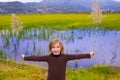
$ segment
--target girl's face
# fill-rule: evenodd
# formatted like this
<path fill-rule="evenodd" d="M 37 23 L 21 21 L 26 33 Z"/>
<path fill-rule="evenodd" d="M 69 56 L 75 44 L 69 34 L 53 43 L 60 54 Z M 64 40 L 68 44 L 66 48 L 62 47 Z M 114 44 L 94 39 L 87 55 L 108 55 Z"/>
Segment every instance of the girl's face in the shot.
<path fill-rule="evenodd" d="M 51 51 L 54 55 L 59 55 L 61 50 L 59 42 L 56 43 L 56 44 L 52 46 Z"/>

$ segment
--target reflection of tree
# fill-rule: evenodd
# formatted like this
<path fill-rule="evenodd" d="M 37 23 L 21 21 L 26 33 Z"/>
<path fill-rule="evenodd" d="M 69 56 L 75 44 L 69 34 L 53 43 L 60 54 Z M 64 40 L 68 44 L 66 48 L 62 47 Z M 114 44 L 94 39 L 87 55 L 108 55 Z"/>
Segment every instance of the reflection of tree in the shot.
<path fill-rule="evenodd" d="M 19 45 L 19 41 L 18 37 L 16 37 L 13 42 L 13 46 L 14 48 L 12 53 L 14 53 L 14 55 L 15 61 L 18 54 Z"/>
<path fill-rule="evenodd" d="M 18 47 L 19 47 L 19 40 L 17 36 L 17 34 L 11 32 L 6 30 L 7 31 L 3 31 L 0 33 L 1 35 L 0 34 L 2 41 L 2 45 L 3 45 L 1 49 L 2 52 L 4 52 L 3 56 L 4 54 L 4 58 L 12 58 L 13 56 L 12 55 L 14 54 L 14 58 L 16 59 Z M 12 43 L 12 47 L 11 45 Z M 8 52 L 8 53 L 7 54 L 7 52 Z"/>
<path fill-rule="evenodd" d="M 1 57 L 6 59 L 7 57 L 6 50 L 8 50 L 10 46 L 9 37 L 10 39 L 10 33 L 6 30 L 7 31 L 2 31 L 0 36 L 2 37 L 3 48 L 1 48 L 1 52 L 4 54 L 2 54 L 3 56 L 4 57 Z"/>
<path fill-rule="evenodd" d="M 6 59 L 6 52 L 4 52 L 1 48 L 0 51 L 0 58 L 2 58 Z"/>
<path fill-rule="evenodd" d="M 118 54 L 117 56 L 117 51 L 119 47 L 119 43 L 120 42 L 116 41 L 115 46 L 111 52 L 112 52 L 112 57 L 110 63 L 114 65 L 116 58 L 117 60 Z"/>
<path fill-rule="evenodd" d="M 34 40 L 33 42 L 33 48 L 32 55 L 35 55 L 36 53 L 36 48 L 35 45 L 36 47 L 36 42 Z"/>

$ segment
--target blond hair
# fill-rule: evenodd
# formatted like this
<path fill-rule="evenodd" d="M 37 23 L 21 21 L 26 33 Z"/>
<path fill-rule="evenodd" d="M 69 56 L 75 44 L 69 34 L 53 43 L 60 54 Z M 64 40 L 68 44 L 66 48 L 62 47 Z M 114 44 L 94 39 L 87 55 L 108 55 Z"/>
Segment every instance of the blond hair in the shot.
<path fill-rule="evenodd" d="M 50 53 L 52 48 L 56 43 L 59 43 L 61 51 L 60 49 L 60 51 L 63 55 L 64 51 L 64 48 L 62 42 L 58 39 L 52 39 L 49 44 L 49 47 Z"/>

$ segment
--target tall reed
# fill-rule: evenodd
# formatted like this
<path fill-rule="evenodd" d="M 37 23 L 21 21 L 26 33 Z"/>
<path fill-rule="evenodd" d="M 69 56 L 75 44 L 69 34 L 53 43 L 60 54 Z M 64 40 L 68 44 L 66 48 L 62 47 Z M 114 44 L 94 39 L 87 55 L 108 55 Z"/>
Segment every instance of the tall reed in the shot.
<path fill-rule="evenodd" d="M 20 20 L 16 15 L 17 14 L 11 14 L 12 16 L 12 22 L 11 27 L 14 32 L 18 32 L 22 30 L 23 28 L 22 22 Z"/>
<path fill-rule="evenodd" d="M 100 8 L 100 5 L 96 2 L 98 1 L 94 0 L 92 9 L 91 16 L 95 25 L 96 25 L 95 33 L 94 42 L 93 51 L 95 49 L 96 45 L 96 38 L 97 34 L 98 26 L 101 22 L 103 18 L 102 11 Z"/>
<path fill-rule="evenodd" d="M 94 0 L 94 2 L 92 8 L 91 16 L 95 25 L 96 23 L 97 25 L 100 24 L 103 18 L 102 11 L 99 4 L 98 4 L 96 0 Z"/>
<path fill-rule="evenodd" d="M 19 46 L 19 41 L 20 33 L 18 32 L 22 31 L 24 26 L 23 26 L 21 21 L 20 20 L 16 15 L 17 14 L 11 14 L 12 18 L 12 22 L 11 25 L 12 31 L 15 36 L 13 37 L 16 37 L 16 41 L 13 42 L 15 42 L 14 45 L 14 56 L 16 60 L 17 53 L 18 55 L 17 49 Z M 13 39 L 12 38 L 12 40 L 13 40 Z"/>

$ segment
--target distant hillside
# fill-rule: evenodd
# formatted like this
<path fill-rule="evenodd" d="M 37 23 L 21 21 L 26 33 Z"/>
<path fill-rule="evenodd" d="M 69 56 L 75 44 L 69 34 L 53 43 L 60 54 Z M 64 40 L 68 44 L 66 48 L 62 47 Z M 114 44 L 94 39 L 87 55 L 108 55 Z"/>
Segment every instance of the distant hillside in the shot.
<path fill-rule="evenodd" d="M 14 1 L 16 2 L 0 2 L 0 13 L 22 13 L 29 12 L 33 12 L 32 8 L 31 10 L 30 7 L 28 5 L 20 2 Z"/>
<path fill-rule="evenodd" d="M 41 3 L 43 3 L 54 9 L 58 8 L 61 9 L 65 8 L 66 10 L 66 7 L 69 11 L 69 9 L 77 12 L 80 11 L 91 11 L 91 8 L 93 4 L 93 0 L 43 0 L 43 2 Z M 120 11 L 120 2 L 116 2 L 112 0 L 97 0 L 103 10 L 107 10 Z"/>
<path fill-rule="evenodd" d="M 53 13 L 58 12 L 62 13 L 71 12 L 86 12 L 91 11 L 91 8 L 93 4 L 93 0 L 87 0 L 89 1 L 83 0 L 43 0 L 42 2 L 38 3 L 23 3 L 15 1 L 16 2 L 0 2 L 0 13 Z M 105 11 L 120 11 L 120 2 L 116 2 L 111 0 L 98 0 L 98 1 L 100 4 L 101 8 Z"/>

